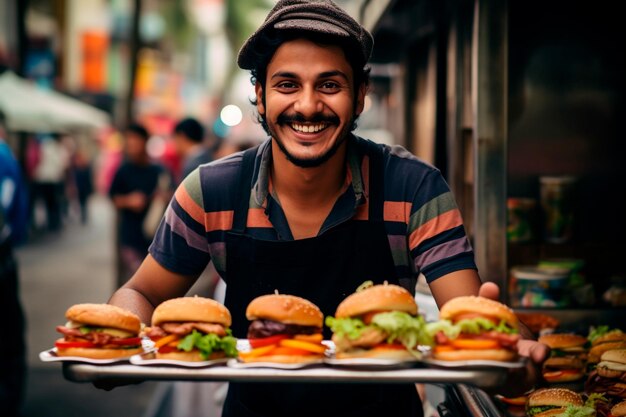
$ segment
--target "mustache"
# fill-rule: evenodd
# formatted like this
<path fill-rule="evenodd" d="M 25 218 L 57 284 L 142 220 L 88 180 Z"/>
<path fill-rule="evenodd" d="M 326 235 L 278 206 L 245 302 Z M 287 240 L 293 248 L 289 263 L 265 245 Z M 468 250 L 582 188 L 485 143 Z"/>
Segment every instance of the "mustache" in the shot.
<path fill-rule="evenodd" d="M 293 114 L 286 114 L 282 113 L 277 118 L 277 124 L 306 123 L 323 123 L 334 124 L 338 125 L 340 122 L 339 117 L 335 115 L 327 115 L 320 113 L 318 113 L 309 118 L 305 118 L 302 114 L 297 113 Z"/>

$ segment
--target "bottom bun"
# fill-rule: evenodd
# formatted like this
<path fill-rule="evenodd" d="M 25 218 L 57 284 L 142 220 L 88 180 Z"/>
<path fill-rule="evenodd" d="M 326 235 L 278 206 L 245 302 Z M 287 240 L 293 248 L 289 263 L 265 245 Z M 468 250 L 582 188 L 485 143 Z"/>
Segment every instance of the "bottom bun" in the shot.
<path fill-rule="evenodd" d="M 324 357 L 320 355 L 270 355 L 268 356 L 262 356 L 258 357 L 246 358 L 240 357 L 241 360 L 246 363 L 260 362 L 279 363 L 291 364 L 298 363 L 311 363 L 320 361 Z"/>
<path fill-rule="evenodd" d="M 339 359 L 362 358 L 383 359 L 400 360 L 404 361 L 415 360 L 415 356 L 406 350 L 398 349 L 386 349 L 359 349 L 340 352 L 336 352 L 336 358 Z"/>
<path fill-rule="evenodd" d="M 435 359 L 447 361 L 483 360 L 503 361 L 508 362 L 517 360 L 518 356 L 517 352 L 504 349 L 487 349 L 479 350 L 459 349 L 459 350 L 436 352 L 432 355 Z"/>
<path fill-rule="evenodd" d="M 110 359 L 125 358 L 137 354 L 143 353 L 145 351 L 141 347 L 133 349 L 95 348 L 79 348 L 75 347 L 73 348 L 57 348 L 56 356 L 66 356 L 81 357 L 93 359 Z"/>
<path fill-rule="evenodd" d="M 207 361 L 219 359 L 227 357 L 223 351 L 219 352 L 214 352 L 206 359 L 203 358 L 199 350 L 193 350 L 189 352 L 181 351 L 162 353 L 156 352 L 156 359 L 175 360 L 179 361 L 196 362 Z"/>

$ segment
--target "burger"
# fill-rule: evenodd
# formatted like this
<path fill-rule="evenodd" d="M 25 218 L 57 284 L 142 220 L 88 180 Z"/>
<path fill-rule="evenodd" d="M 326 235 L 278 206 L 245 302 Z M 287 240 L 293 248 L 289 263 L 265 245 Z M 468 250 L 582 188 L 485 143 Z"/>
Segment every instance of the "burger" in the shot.
<path fill-rule="evenodd" d="M 585 385 L 585 392 L 596 392 L 603 393 L 607 396 L 619 399 L 626 399 L 626 349 L 617 349 L 615 350 L 609 350 L 603 353 L 600 360 L 595 369 L 589 376 Z"/>
<path fill-rule="evenodd" d="M 607 326 L 601 326 L 596 330 L 600 331 L 591 332 L 588 338 L 591 343 L 588 356 L 587 365 L 588 371 L 591 372 L 595 366 L 600 360 L 602 354 L 609 350 L 626 348 L 626 333 L 624 333 L 618 329 L 611 330 L 609 331 Z"/>
<path fill-rule="evenodd" d="M 308 300 L 297 296 L 281 294 L 270 294 L 255 298 L 249 304 L 246 310 L 246 318 L 251 321 L 247 335 L 251 349 L 246 352 L 239 352 L 239 358 L 244 362 L 305 363 L 317 362 L 324 357 L 327 348 L 322 342 L 323 314 L 317 306 Z"/>
<path fill-rule="evenodd" d="M 559 334 L 548 334 L 539 337 L 538 342 L 545 344 L 551 348 L 551 356 L 544 362 L 542 372 L 544 379 L 549 383 L 557 383 L 577 381 L 583 378 L 587 352 L 586 345 L 589 341 L 585 337 L 571 333 L 563 333 Z"/>
<path fill-rule="evenodd" d="M 237 356 L 236 339 L 230 334 L 231 316 L 229 310 L 222 304 L 213 299 L 197 297 L 181 297 L 168 300 L 157 306 L 153 313 L 151 327 L 146 328 L 145 334 L 153 341 L 156 349 L 156 358 L 184 361 L 205 361 Z"/>
<path fill-rule="evenodd" d="M 403 360 L 414 360 L 422 355 L 418 349 L 419 345 L 429 344 L 429 337 L 426 331 L 424 319 L 418 315 L 418 307 L 412 295 L 405 289 L 397 285 L 387 284 L 380 284 L 362 288 L 344 299 L 338 306 L 334 317 L 327 317 L 325 323 L 333 331 L 332 341 L 335 343 L 337 359 L 354 358 L 373 358 Z"/>
<path fill-rule="evenodd" d="M 55 342 L 57 356 L 67 356 L 82 357 L 94 359 L 105 359 L 124 358 L 143 352 L 141 345 L 141 339 L 138 335 L 141 327 L 141 323 L 139 317 L 128 311 L 114 305 L 85 303 L 72 306 L 66 311 L 65 316 L 68 321 L 64 326 L 57 326 L 56 330 L 65 336 Z"/>
<path fill-rule="evenodd" d="M 433 350 L 433 355 L 435 359 L 450 361 L 471 360 L 513 361 L 518 358 L 517 345 L 520 338 L 518 318 L 510 308 L 499 302 L 482 297 L 474 296 L 462 296 L 451 299 L 443 305 L 440 311 L 440 321 L 433 325 L 431 332 L 435 332 L 435 340 L 436 344 Z"/>
<path fill-rule="evenodd" d="M 496 393 L 495 398 L 501 402 L 502 406 L 505 410 L 508 417 L 526 417 L 525 406 L 528 398 L 527 395 L 524 395 L 516 397 L 507 397 L 497 394 Z"/>
<path fill-rule="evenodd" d="M 563 388 L 541 388 L 531 393 L 528 397 L 526 405 L 526 412 L 528 417 L 543 417 L 558 416 L 564 413 L 568 407 L 583 407 L 583 400 L 581 396 L 575 392 L 571 390 Z"/>
<path fill-rule="evenodd" d="M 610 413 L 607 417 L 622 417 L 626 416 L 626 401 L 622 401 L 611 408 Z"/>

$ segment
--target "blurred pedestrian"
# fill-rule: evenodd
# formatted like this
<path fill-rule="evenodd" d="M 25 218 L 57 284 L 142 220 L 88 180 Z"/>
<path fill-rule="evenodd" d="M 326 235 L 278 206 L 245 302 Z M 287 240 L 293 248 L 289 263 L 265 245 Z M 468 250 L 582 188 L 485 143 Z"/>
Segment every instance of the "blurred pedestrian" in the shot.
<path fill-rule="evenodd" d="M 150 243 L 153 236 L 147 236 L 144 232 L 144 224 L 151 204 L 158 196 L 160 178 L 169 177 L 168 173 L 163 166 L 151 160 L 147 152 L 146 144 L 149 138 L 149 132 L 140 124 L 132 124 L 126 129 L 125 140 L 125 159 L 115 173 L 109 192 L 115 206 L 118 210 L 118 255 L 121 269 L 118 278 L 121 283 L 126 281 L 137 269 L 146 255 Z"/>
<path fill-rule="evenodd" d="M 38 200 L 43 200 L 46 216 L 46 227 L 48 231 L 57 231 L 61 229 L 62 223 L 62 206 L 64 195 L 66 174 L 69 164 L 69 156 L 67 151 L 61 143 L 57 135 L 46 135 L 41 138 L 40 145 L 40 155 L 38 163 L 33 173 L 34 189 L 34 194 L 32 203 L 34 207 Z"/>
<path fill-rule="evenodd" d="M 0 345 L 0 411 L 0 415 L 8 417 L 18 416 L 22 401 L 26 364 L 25 359 L 26 347 L 24 334 L 25 326 L 25 320 L 19 297 L 19 283 L 17 265 L 13 253 L 13 248 L 25 237 L 27 222 L 27 196 L 19 165 L 9 147 L 5 142 L 4 115 L 0 112 L 0 312 L 6 327 L 3 332 L 10 337 L 5 337 Z"/>
<path fill-rule="evenodd" d="M 174 139 L 177 151 L 183 161 L 183 166 L 180 180 L 184 179 L 190 173 L 201 164 L 207 163 L 213 161 L 213 154 L 211 150 L 205 143 L 205 133 L 204 128 L 200 122 L 193 118 L 186 118 L 177 123 L 174 129 Z"/>
<path fill-rule="evenodd" d="M 86 224 L 88 220 L 87 202 L 89 197 L 93 192 L 92 162 L 86 152 L 82 149 L 78 148 L 73 157 L 73 164 L 72 162 L 74 182 L 76 189 L 76 196 L 79 206 L 81 223 Z"/>

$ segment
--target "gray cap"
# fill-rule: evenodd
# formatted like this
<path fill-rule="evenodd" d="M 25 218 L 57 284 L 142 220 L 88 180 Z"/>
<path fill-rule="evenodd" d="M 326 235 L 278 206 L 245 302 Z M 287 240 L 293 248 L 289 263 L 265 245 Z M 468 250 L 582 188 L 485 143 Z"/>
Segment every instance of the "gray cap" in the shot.
<path fill-rule="evenodd" d="M 364 64 L 368 61 L 371 55 L 373 44 L 373 38 L 370 33 L 342 9 L 330 0 L 279 0 L 272 9 L 259 29 L 246 40 L 239 52 L 237 61 L 240 68 L 245 69 L 253 69 L 256 65 L 257 61 L 255 53 L 260 34 L 269 29 L 280 30 L 296 30 L 308 32 L 315 32 L 340 37 L 352 42 L 359 47 Z"/>

